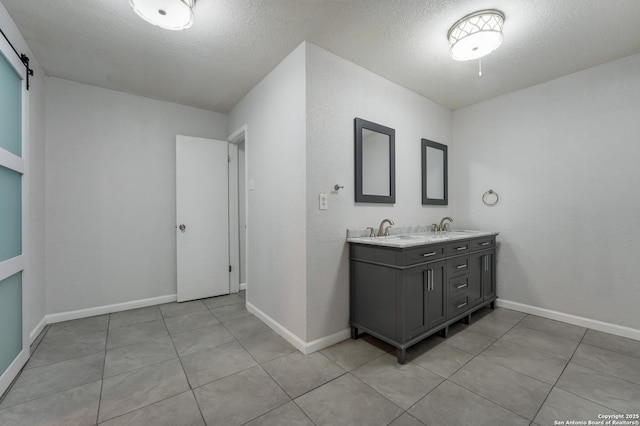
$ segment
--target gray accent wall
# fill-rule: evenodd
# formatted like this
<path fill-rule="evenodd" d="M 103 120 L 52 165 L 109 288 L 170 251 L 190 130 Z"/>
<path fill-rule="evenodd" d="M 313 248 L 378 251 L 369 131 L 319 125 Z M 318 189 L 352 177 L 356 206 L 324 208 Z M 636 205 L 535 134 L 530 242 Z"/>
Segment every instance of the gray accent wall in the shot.
<path fill-rule="evenodd" d="M 502 299 L 640 330 L 638 278 L 640 271 L 638 256 L 640 252 L 640 171 L 640 53 L 455 111 L 453 117 L 453 164 L 455 168 L 451 188 L 455 206 L 457 223 L 472 228 L 499 230 L 498 271 L 498 294 Z M 482 204 L 481 195 L 490 188 L 500 194 L 500 202 L 493 208 Z"/>
<path fill-rule="evenodd" d="M 175 134 L 225 140 L 227 119 L 226 115 L 49 77 L 46 81 L 46 264 L 47 270 L 46 299 L 47 313 L 58 313 L 168 295 L 176 294 Z"/>

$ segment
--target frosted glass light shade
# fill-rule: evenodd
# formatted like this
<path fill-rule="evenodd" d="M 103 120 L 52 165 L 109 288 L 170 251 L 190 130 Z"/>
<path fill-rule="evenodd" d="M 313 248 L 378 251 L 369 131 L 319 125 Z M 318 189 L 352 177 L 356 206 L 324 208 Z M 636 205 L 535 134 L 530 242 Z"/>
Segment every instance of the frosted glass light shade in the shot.
<path fill-rule="evenodd" d="M 448 38 L 451 46 L 450 53 L 453 59 L 461 61 L 474 60 L 487 55 L 498 48 L 501 44 L 503 39 L 502 31 L 504 22 L 504 16 L 500 11 L 494 10 L 482 10 L 466 16 L 454 24 L 448 32 Z"/>
<path fill-rule="evenodd" d="M 168 30 L 181 30 L 189 28 L 193 23 L 193 7 L 195 4 L 195 0 L 129 0 L 134 11 L 144 20 L 152 24 Z"/>

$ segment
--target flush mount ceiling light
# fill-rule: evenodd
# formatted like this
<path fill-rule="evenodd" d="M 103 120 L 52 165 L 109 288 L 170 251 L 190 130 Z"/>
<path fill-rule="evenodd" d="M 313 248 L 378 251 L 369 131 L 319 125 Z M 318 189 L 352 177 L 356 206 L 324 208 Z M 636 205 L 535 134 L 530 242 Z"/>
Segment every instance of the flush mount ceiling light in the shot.
<path fill-rule="evenodd" d="M 129 0 L 130 4 L 135 12 L 143 19 L 152 24 L 168 30 L 182 30 L 191 27 L 193 20 L 193 7 L 195 4 L 195 0 Z"/>
<path fill-rule="evenodd" d="M 497 10 L 481 10 L 468 15 L 462 18 L 451 27 L 447 35 L 450 45 L 450 53 L 454 60 L 463 61 L 478 59 L 487 55 L 496 49 L 501 45 L 503 38 L 502 32 L 504 21 L 504 14 Z"/>

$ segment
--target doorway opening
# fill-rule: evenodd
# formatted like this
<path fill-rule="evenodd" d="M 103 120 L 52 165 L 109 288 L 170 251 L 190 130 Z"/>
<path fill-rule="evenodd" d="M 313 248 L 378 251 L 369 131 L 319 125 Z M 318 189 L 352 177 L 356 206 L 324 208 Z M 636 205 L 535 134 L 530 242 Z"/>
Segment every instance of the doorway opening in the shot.
<path fill-rule="evenodd" d="M 235 292 L 247 289 L 247 231 L 248 205 L 246 187 L 247 165 L 247 126 L 245 125 L 228 137 L 230 155 L 229 182 L 230 189 L 229 194 L 230 251 L 231 269 L 231 291 Z"/>

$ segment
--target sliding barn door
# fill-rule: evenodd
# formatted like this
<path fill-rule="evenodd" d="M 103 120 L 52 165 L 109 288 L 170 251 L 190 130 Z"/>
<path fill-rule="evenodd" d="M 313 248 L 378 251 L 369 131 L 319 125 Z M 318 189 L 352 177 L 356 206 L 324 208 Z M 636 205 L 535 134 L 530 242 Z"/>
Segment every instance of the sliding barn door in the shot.
<path fill-rule="evenodd" d="M 25 187 L 25 151 L 23 142 L 25 130 L 24 119 L 26 93 L 25 68 L 5 39 L 0 37 L 0 395 L 6 390 L 27 360 L 29 356 L 28 334 L 24 320 L 24 276 L 25 254 L 23 249 L 25 237 L 25 205 L 24 201 Z"/>

